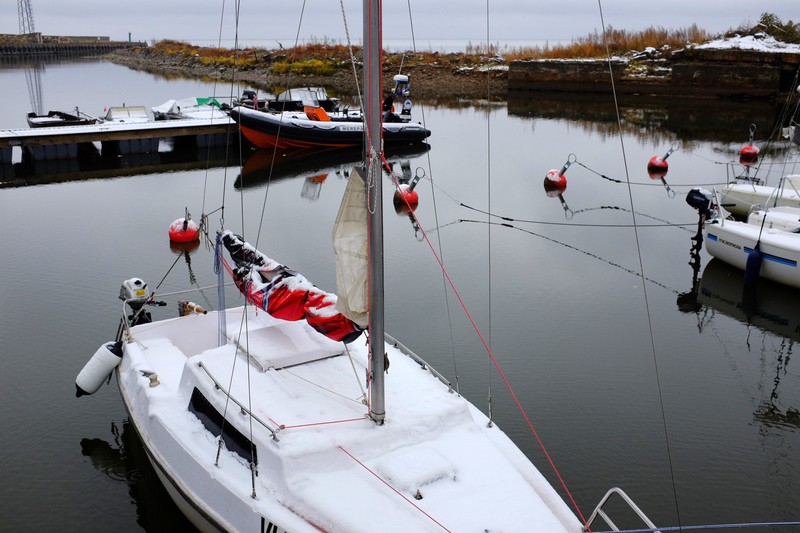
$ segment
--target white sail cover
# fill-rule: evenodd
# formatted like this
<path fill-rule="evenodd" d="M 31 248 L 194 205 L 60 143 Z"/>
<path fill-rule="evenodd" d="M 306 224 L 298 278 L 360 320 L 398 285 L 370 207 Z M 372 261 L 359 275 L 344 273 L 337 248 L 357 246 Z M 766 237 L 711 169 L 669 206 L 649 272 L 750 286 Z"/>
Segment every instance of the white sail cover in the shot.
<path fill-rule="evenodd" d="M 354 168 L 349 177 L 347 186 L 338 212 L 333 231 L 333 240 L 336 263 L 337 285 L 337 310 L 362 328 L 366 328 L 368 324 L 368 254 L 367 247 L 368 231 L 366 207 L 365 185 L 361 174 Z"/>

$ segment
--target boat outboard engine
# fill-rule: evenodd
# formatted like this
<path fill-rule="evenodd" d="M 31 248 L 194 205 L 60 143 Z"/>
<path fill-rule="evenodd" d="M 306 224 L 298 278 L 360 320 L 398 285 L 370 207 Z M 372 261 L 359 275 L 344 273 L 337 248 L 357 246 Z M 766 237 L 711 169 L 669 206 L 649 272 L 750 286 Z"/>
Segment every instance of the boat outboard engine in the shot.
<path fill-rule="evenodd" d="M 256 91 L 248 89 L 243 91 L 241 99 L 240 104 L 245 107 L 255 108 L 257 95 Z"/>
<path fill-rule="evenodd" d="M 395 85 L 392 91 L 383 102 L 383 122 L 409 122 L 411 118 L 412 101 L 409 97 L 410 93 L 410 84 L 408 75 L 398 74 L 393 77 Z M 394 111 L 394 100 L 399 97 L 404 99 L 401 109 L 399 114 Z"/>
<path fill-rule="evenodd" d="M 706 219 L 711 217 L 713 213 L 712 209 L 713 203 L 713 196 L 711 192 L 703 188 L 692 188 L 687 194 L 686 201 L 689 205 L 697 210 L 700 215 L 705 217 Z"/>
<path fill-rule="evenodd" d="M 702 244 L 703 234 L 702 232 L 705 222 L 713 217 L 713 211 L 716 206 L 713 203 L 713 196 L 711 192 L 703 188 L 693 188 L 687 193 L 686 202 L 698 211 L 699 216 L 697 229 L 697 233 L 691 238 L 695 243 L 695 247 L 698 252 Z"/>
<path fill-rule="evenodd" d="M 147 303 L 150 297 L 147 290 L 147 285 L 141 278 L 131 278 L 122 283 L 120 290 L 119 298 L 124 301 L 132 309 L 132 314 L 128 316 L 128 321 L 130 326 L 152 322 L 150 313 L 143 310 L 143 306 Z"/>

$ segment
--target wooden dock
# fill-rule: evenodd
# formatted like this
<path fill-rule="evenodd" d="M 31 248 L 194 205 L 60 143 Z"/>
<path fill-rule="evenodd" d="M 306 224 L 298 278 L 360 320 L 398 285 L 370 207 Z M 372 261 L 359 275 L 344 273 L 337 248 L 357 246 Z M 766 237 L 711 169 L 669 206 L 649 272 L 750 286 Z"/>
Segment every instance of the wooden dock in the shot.
<path fill-rule="evenodd" d="M 23 151 L 23 157 L 28 157 L 34 160 L 53 160 L 79 157 L 82 145 L 95 143 L 99 143 L 104 154 L 124 154 L 157 152 L 160 139 L 174 139 L 178 142 L 194 144 L 199 148 L 229 144 L 236 133 L 238 127 L 228 116 L 210 119 L 181 119 L 135 123 L 101 123 L 90 125 L 0 130 L 0 162 L 7 163 L 12 162 L 13 152 L 16 146 Z"/>

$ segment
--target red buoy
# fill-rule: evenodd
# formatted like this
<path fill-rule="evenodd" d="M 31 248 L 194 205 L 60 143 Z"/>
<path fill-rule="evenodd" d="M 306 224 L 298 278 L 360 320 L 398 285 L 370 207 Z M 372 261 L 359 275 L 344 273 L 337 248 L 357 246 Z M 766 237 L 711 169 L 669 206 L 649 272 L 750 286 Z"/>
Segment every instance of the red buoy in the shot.
<path fill-rule="evenodd" d="M 746 166 L 750 166 L 757 163 L 759 152 L 759 148 L 751 144 L 743 146 L 740 150 L 740 164 Z"/>
<path fill-rule="evenodd" d="M 668 170 L 668 163 L 664 157 L 658 156 L 654 156 L 650 158 L 647 166 L 647 170 L 651 178 L 655 179 L 662 178 L 667 174 Z"/>
<path fill-rule="evenodd" d="M 567 186 L 567 179 L 558 169 L 552 169 L 546 173 L 544 180 L 544 187 L 546 191 L 556 191 L 563 192 Z"/>
<path fill-rule="evenodd" d="M 407 214 L 416 209 L 418 205 L 419 201 L 418 193 L 411 188 L 408 184 L 400 184 L 393 197 L 393 202 L 395 210 L 398 214 Z"/>
<path fill-rule="evenodd" d="M 190 242 L 198 240 L 200 236 L 199 225 L 190 218 L 179 218 L 172 223 L 169 228 L 169 240 L 175 242 Z"/>

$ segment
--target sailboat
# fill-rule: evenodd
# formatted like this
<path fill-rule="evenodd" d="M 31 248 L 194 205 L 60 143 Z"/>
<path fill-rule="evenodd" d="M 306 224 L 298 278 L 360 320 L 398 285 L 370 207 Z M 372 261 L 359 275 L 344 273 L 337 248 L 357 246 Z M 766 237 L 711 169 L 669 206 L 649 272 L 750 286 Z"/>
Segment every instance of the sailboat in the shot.
<path fill-rule="evenodd" d="M 153 321 L 145 306 L 158 302 L 145 280 L 134 277 L 123 282 L 120 294 L 131 314 L 123 317 L 116 340 L 102 345 L 77 377 L 78 395 L 95 392 L 113 369 L 129 417 L 162 483 L 183 513 L 202 531 L 319 532 L 432 531 L 582 532 L 584 523 L 508 436 L 427 363 L 384 332 L 382 205 L 381 179 L 380 70 L 380 0 L 365 0 L 365 93 L 367 104 L 364 162 L 351 173 L 334 228 L 338 296 L 319 289 L 299 273 L 265 255 L 228 229 L 217 232 L 215 258 L 220 275 L 230 274 L 248 302 L 242 306 L 209 311 L 189 301 L 181 301 L 181 316 Z"/>

